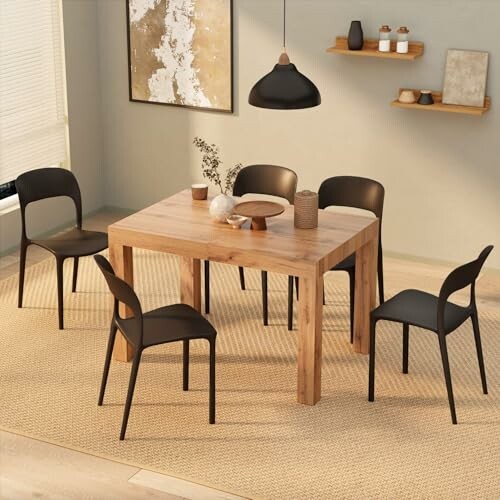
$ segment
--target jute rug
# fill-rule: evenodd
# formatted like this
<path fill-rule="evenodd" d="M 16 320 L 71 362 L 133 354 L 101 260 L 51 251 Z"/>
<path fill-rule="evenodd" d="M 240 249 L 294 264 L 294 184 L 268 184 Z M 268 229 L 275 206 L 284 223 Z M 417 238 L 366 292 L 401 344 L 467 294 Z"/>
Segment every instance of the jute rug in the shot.
<path fill-rule="evenodd" d="M 259 272 L 247 271 L 249 291 L 241 292 L 235 267 L 213 265 L 211 320 L 219 331 L 217 355 L 217 425 L 208 425 L 208 388 L 207 345 L 201 341 L 192 344 L 191 392 L 182 392 L 181 346 L 163 346 L 146 351 L 141 366 L 126 441 L 120 442 L 118 438 L 130 366 L 115 362 L 112 366 L 104 408 L 96 405 L 112 304 L 106 286 L 92 259 L 83 259 L 78 294 L 69 294 L 71 274 L 68 261 L 65 286 L 66 330 L 57 331 L 55 264 L 49 259 L 28 269 L 26 279 L 25 309 L 16 308 L 17 276 L 0 282 L 0 426 L 4 429 L 148 469 L 173 475 L 251 498 L 287 499 L 368 498 L 500 498 L 500 314 L 491 310 L 480 314 L 490 393 L 483 397 L 470 325 L 450 337 L 449 345 L 459 425 L 451 426 L 436 337 L 432 334 L 415 330 L 411 335 L 410 376 L 401 375 L 401 333 L 395 325 L 384 324 L 378 331 L 377 402 L 367 403 L 367 357 L 352 353 L 348 340 L 348 302 L 346 281 L 340 272 L 326 278 L 327 305 L 324 316 L 323 398 L 317 406 L 308 407 L 296 404 L 296 333 L 286 330 L 286 276 L 270 276 L 270 327 L 262 327 Z M 177 259 L 160 254 L 136 252 L 136 287 L 146 309 L 177 301 L 178 291 Z"/>

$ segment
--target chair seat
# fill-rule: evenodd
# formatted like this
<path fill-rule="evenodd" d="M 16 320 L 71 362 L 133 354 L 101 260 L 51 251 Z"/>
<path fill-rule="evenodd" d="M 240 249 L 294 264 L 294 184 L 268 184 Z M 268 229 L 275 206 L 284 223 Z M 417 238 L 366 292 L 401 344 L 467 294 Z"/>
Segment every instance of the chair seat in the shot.
<path fill-rule="evenodd" d="M 405 290 L 385 302 L 374 310 L 372 313 L 373 318 L 377 320 L 381 319 L 414 325 L 426 329 L 437 332 L 438 328 L 437 321 L 438 298 L 431 294 L 417 290 Z M 457 328 L 471 316 L 471 309 L 468 307 L 461 307 L 448 301 L 445 310 L 445 333 L 451 332 Z"/>
<path fill-rule="evenodd" d="M 330 270 L 334 271 L 336 270 L 347 271 L 354 268 L 355 268 L 356 260 L 356 255 L 352 254 L 341 262 L 335 266 Z"/>
<path fill-rule="evenodd" d="M 159 344 L 189 339 L 210 339 L 216 337 L 216 331 L 213 327 L 203 316 L 190 306 L 185 304 L 176 304 L 159 308 L 148 312 L 143 315 L 143 346 L 148 347 Z M 121 319 L 119 323 L 123 323 L 125 328 L 127 323 L 133 321 L 132 319 Z"/>
<path fill-rule="evenodd" d="M 108 239 L 107 234 L 100 232 L 88 231 L 75 228 L 49 239 L 39 240 L 31 240 L 31 243 L 44 248 L 56 255 L 64 257 L 76 257 L 92 255 L 101 251 L 108 247 Z"/>

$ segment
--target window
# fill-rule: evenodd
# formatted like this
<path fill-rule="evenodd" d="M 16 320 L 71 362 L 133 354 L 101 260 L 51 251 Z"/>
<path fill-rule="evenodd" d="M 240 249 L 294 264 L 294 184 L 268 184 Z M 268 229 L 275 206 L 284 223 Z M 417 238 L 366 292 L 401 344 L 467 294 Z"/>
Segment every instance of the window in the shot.
<path fill-rule="evenodd" d="M 67 166 L 68 144 L 62 10 L 61 0 L 0 0 L 0 204 L 5 208 L 6 199 L 16 199 L 14 181 L 18 175 L 29 170 L 51 166 Z"/>

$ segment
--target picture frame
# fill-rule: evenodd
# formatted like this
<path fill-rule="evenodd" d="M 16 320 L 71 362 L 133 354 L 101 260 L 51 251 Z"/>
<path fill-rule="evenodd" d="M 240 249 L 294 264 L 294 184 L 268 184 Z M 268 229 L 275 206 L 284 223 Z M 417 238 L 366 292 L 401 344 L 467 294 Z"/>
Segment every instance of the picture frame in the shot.
<path fill-rule="evenodd" d="M 177 1 L 175 13 L 169 13 L 169 0 L 159 0 L 153 4 L 139 0 L 124 0 L 126 4 L 128 67 L 129 101 L 134 102 L 181 107 L 200 110 L 227 113 L 234 113 L 233 14 L 233 0 L 185 0 L 186 9 L 183 13 Z"/>
<path fill-rule="evenodd" d="M 488 52 L 480 51 L 449 49 L 447 55 L 443 91 L 443 103 L 446 104 L 477 107 L 484 107 L 485 103 L 489 56 Z"/>

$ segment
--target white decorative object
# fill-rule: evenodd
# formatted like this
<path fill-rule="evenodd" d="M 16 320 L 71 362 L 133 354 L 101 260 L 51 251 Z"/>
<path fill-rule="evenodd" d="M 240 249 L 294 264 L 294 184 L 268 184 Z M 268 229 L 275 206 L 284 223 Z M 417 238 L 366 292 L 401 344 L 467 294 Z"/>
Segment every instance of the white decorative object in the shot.
<path fill-rule="evenodd" d="M 233 209 L 236 203 L 234 199 L 230 196 L 224 194 L 220 194 L 213 199 L 210 205 L 209 210 L 210 215 L 212 219 L 218 222 L 225 223 L 229 217 L 233 214 Z"/>
<path fill-rule="evenodd" d="M 384 25 L 380 28 L 379 33 L 379 51 L 382 52 L 390 52 L 391 50 L 391 44 L 390 35 L 391 31 L 392 31 L 388 25 Z"/>
<path fill-rule="evenodd" d="M 397 38 L 397 53 L 403 54 L 407 54 L 409 51 L 409 31 L 407 27 L 403 26 L 399 28 Z"/>
<path fill-rule="evenodd" d="M 227 218 L 227 220 L 228 224 L 232 226 L 232 228 L 236 229 L 240 229 L 243 224 L 248 220 L 248 217 L 237 215 L 233 215 Z"/>
<path fill-rule="evenodd" d="M 416 102 L 416 98 L 413 90 L 402 89 L 399 98 L 399 102 L 407 104 L 412 104 Z"/>

